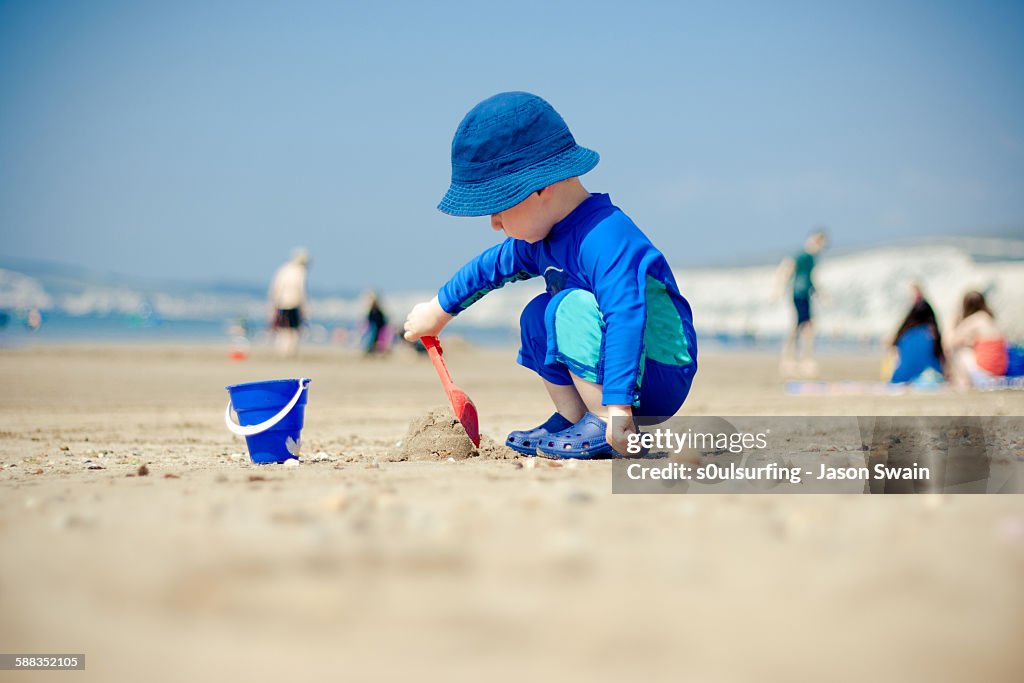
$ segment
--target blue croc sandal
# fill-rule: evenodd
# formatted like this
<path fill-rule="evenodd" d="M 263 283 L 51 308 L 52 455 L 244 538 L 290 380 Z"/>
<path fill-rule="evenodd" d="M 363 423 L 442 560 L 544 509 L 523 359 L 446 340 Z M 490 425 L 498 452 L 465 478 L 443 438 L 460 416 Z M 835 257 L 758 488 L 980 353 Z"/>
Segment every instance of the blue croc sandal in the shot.
<path fill-rule="evenodd" d="M 587 411 L 580 421 L 570 427 L 543 439 L 538 446 L 538 454 L 550 457 L 568 459 L 587 459 L 602 455 L 615 455 L 615 450 L 606 442 L 606 422 L 592 413 Z"/>
<path fill-rule="evenodd" d="M 509 434 L 506 440 L 506 446 L 520 453 L 528 455 L 536 455 L 536 449 L 541 440 L 555 433 L 573 426 L 571 422 L 559 413 L 557 411 L 543 424 L 533 429 L 514 431 Z"/>

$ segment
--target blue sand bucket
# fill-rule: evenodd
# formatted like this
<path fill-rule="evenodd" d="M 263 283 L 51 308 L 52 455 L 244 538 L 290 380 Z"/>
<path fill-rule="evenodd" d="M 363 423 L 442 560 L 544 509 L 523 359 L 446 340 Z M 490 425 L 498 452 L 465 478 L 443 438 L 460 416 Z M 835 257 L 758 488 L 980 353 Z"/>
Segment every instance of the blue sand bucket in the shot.
<path fill-rule="evenodd" d="M 245 437 L 251 459 L 255 463 L 281 463 L 293 458 L 297 459 L 299 454 L 300 434 L 304 421 L 304 410 L 308 393 L 306 389 L 310 380 L 306 378 L 255 382 L 226 386 L 231 398 L 225 412 L 225 424 L 234 434 Z M 239 424 L 235 423 L 231 417 L 232 407 L 238 415 Z"/>

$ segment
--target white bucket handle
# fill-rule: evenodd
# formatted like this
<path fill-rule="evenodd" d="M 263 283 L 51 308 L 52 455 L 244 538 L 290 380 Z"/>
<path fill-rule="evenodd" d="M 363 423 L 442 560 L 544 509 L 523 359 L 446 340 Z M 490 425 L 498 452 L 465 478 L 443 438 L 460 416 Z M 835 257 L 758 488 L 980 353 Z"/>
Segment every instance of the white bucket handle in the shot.
<path fill-rule="evenodd" d="M 230 431 L 239 436 L 252 436 L 261 433 L 270 429 L 282 420 L 292 409 L 298 401 L 302 393 L 307 387 L 310 380 L 307 377 L 299 380 L 299 386 L 296 392 L 288 404 L 281 409 L 277 414 L 265 421 L 257 425 L 243 426 L 234 422 L 231 417 L 231 413 L 232 405 L 230 399 L 226 408 L 225 415 L 225 424 Z"/>

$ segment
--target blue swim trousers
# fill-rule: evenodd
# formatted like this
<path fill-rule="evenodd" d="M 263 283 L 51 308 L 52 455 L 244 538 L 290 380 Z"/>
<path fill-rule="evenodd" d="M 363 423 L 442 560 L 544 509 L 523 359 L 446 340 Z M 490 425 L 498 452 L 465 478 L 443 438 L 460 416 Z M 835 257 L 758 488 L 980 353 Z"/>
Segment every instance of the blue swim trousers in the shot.
<path fill-rule="evenodd" d="M 812 317 L 811 308 L 811 304 L 809 296 L 794 296 L 793 302 L 796 311 L 797 321 L 796 323 L 797 327 L 811 321 Z"/>
<path fill-rule="evenodd" d="M 556 385 L 572 385 L 571 373 L 587 381 L 601 384 L 604 370 L 604 321 L 593 293 L 580 289 L 566 289 L 553 296 L 546 292 L 536 297 L 525 307 L 521 316 L 521 345 L 517 362 L 540 375 L 544 379 Z M 687 397 L 697 368 L 695 357 L 696 341 L 689 331 L 686 345 L 693 350 L 694 360 L 685 365 L 674 365 L 653 360 L 644 353 L 639 383 L 638 398 L 634 403 L 634 415 L 670 417 L 677 412 Z"/>

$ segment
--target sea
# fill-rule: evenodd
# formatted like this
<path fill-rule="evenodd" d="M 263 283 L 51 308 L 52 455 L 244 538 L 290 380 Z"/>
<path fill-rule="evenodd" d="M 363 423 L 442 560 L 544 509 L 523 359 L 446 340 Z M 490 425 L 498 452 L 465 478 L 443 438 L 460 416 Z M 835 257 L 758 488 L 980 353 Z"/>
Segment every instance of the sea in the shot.
<path fill-rule="evenodd" d="M 254 345 L 267 341 L 264 284 L 170 282 L 156 283 L 96 273 L 64 265 L 18 262 L 0 257 L 0 347 L 34 344 L 98 343 L 238 343 L 243 337 Z M 822 254 L 815 272 L 817 287 L 824 294 L 815 304 L 819 348 L 824 351 L 877 350 L 896 329 L 910 305 L 910 285 L 917 282 L 933 305 L 943 328 L 955 322 L 964 293 L 973 289 L 984 292 L 1005 334 L 1017 342 L 1024 340 L 1024 239 L 947 238 L 940 240 L 889 244 L 855 251 Z M 678 285 L 691 304 L 701 349 L 777 349 L 793 325 L 792 306 L 776 287 L 777 262 L 742 266 L 674 268 Z M 493 291 L 457 318 L 445 332 L 480 346 L 515 346 L 518 342 L 518 315 L 529 300 L 543 290 L 540 278 Z M 361 292 L 312 289 L 311 296 L 312 319 L 304 331 L 305 344 L 359 347 L 365 327 L 366 300 Z M 414 303 L 433 297 L 431 290 L 382 292 L 383 306 L 397 329 Z"/>

